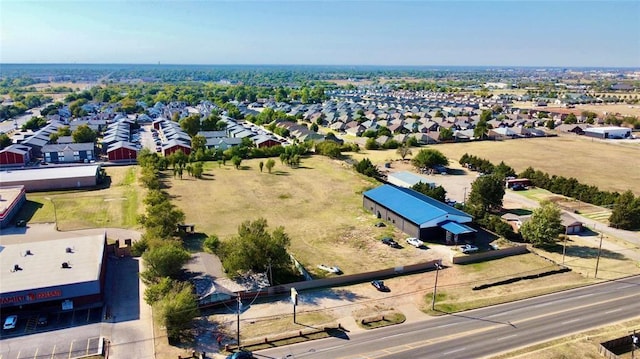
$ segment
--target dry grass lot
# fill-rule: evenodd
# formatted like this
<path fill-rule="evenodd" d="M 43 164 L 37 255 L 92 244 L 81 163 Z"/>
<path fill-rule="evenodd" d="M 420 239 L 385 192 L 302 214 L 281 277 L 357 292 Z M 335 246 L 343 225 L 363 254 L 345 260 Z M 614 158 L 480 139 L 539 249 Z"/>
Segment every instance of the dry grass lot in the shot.
<path fill-rule="evenodd" d="M 185 212 L 187 221 L 196 225 L 196 231 L 217 235 L 224 240 L 236 235 L 238 226 L 244 221 L 265 217 L 271 229 L 282 225 L 291 239 L 290 252 L 310 270 L 315 271 L 318 264 L 337 265 L 347 274 L 392 267 L 396 265 L 421 262 L 431 259 L 428 250 L 421 251 L 409 246 L 396 250 L 381 244 L 377 239 L 385 235 L 392 235 L 398 240 L 404 242 L 405 235 L 391 227 L 378 228 L 374 226 L 377 221 L 373 215 L 362 208 L 362 192 L 380 184 L 358 174 L 341 161 L 335 161 L 319 155 L 303 159 L 301 168 L 291 169 L 278 161 L 271 175 L 265 171 L 261 174 L 258 168 L 259 160 L 245 160 L 239 171 L 230 165 L 219 167 L 217 163 L 207 163 L 204 180 L 197 180 L 186 176 L 182 179 L 170 179 L 168 192 L 173 196 L 173 202 Z M 353 260 L 371 258 L 372 260 Z"/>
<path fill-rule="evenodd" d="M 85 190 L 63 191 L 27 193 L 27 202 L 19 214 L 19 218 L 28 218 L 30 222 L 35 223 L 54 222 L 57 218 L 58 230 L 65 231 L 92 228 L 109 227 L 134 228 L 138 226 L 136 220 L 139 213 L 144 209 L 141 202 L 143 197 L 142 188 L 137 183 L 136 178 L 138 170 L 138 166 L 127 166 L 123 167 L 105 167 L 107 174 L 111 179 L 111 184 L 108 188 L 96 190 Z"/>
<path fill-rule="evenodd" d="M 597 186 L 602 190 L 623 191 L 630 189 L 640 196 L 640 141 L 636 144 L 616 145 L 573 135 L 563 135 L 555 138 L 543 138 L 497 141 L 484 141 L 435 145 L 427 147 L 439 150 L 448 157 L 451 162 L 457 162 L 464 153 L 468 153 L 487 159 L 495 164 L 503 161 L 519 172 L 530 166 L 537 170 L 541 170 L 553 175 L 558 175 L 577 178 L 580 182 Z M 385 151 L 363 151 L 353 156 L 357 160 L 368 156 L 375 164 L 381 164 L 386 161 L 400 158 L 394 149 Z M 414 155 L 420 149 L 413 149 Z"/>

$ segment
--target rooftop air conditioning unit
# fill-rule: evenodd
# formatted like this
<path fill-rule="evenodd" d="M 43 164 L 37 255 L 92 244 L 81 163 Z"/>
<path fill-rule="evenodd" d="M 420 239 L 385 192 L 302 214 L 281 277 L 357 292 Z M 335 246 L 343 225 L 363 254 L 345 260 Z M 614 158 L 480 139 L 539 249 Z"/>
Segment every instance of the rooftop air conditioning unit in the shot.
<path fill-rule="evenodd" d="M 14 271 L 19 271 L 23 269 L 17 264 L 14 264 Z"/>
<path fill-rule="evenodd" d="M 61 267 L 64 268 L 70 268 L 69 263 L 67 262 L 62 262 L 62 263 Z"/>
<path fill-rule="evenodd" d="M 73 251 L 71 247 L 66 247 L 66 253 L 73 253 Z"/>
<path fill-rule="evenodd" d="M 33 254 L 28 248 L 25 253 L 25 255 L 32 255 Z"/>

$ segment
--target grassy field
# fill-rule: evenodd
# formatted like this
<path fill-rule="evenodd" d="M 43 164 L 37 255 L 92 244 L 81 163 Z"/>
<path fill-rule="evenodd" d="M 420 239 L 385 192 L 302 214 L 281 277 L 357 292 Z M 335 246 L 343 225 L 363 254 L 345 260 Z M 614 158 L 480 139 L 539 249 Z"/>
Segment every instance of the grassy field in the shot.
<path fill-rule="evenodd" d="M 461 311 L 521 299 L 587 284 L 588 280 L 576 273 L 569 272 L 531 280 L 525 280 L 506 285 L 500 285 L 481 290 L 474 291 L 472 288 L 477 285 L 494 283 L 508 278 L 536 274 L 562 268 L 535 254 L 525 254 L 466 265 L 457 265 L 440 272 L 436 312 L 431 311 L 432 292 L 426 294 L 423 310 L 429 313 L 438 314 Z M 460 279 L 464 277 L 464 283 Z"/>
<path fill-rule="evenodd" d="M 439 150 L 448 157 L 450 161 L 457 163 L 464 153 L 472 154 L 488 160 L 497 165 L 501 160 L 519 172 L 530 166 L 537 170 L 541 170 L 550 174 L 576 178 L 583 183 L 597 186 L 602 190 L 623 191 L 631 189 L 636 195 L 640 195 L 640 171 L 639 145 L 627 144 L 615 145 L 572 135 L 547 138 L 543 138 L 501 141 L 485 141 L 436 145 L 427 147 Z M 401 158 L 395 150 L 379 151 L 365 151 L 352 156 L 358 160 L 367 156 L 376 164 L 381 164 L 387 161 Z M 420 149 L 413 149 L 414 155 Z"/>
<path fill-rule="evenodd" d="M 106 189 L 41 192 L 27 194 L 27 200 L 17 218 L 25 218 L 32 223 L 53 222 L 57 220 L 58 229 L 64 231 L 91 228 L 108 227 L 135 228 L 137 215 L 143 210 L 142 203 L 142 188 L 137 183 L 136 179 L 138 167 L 129 166 L 125 167 L 107 167 L 106 171 L 112 184 Z"/>
<path fill-rule="evenodd" d="M 344 163 L 319 156 L 302 159 L 302 168 L 292 169 L 277 162 L 272 174 L 258 171 L 259 160 L 242 161 L 242 169 L 237 170 L 231 165 L 219 167 L 217 163 L 207 163 L 205 167 L 205 178 L 200 180 L 189 178 L 168 180 L 169 190 L 173 202 L 185 212 L 187 221 L 196 225 L 196 231 L 208 234 L 215 234 L 224 240 L 236 235 L 238 226 L 244 221 L 265 217 L 271 230 L 282 225 L 291 239 L 290 252 L 310 270 L 315 271 L 318 264 L 337 265 L 347 274 L 375 268 L 379 269 L 392 267 L 401 264 L 425 261 L 424 254 L 407 247 L 401 250 L 401 257 L 376 240 L 385 235 L 391 235 L 400 240 L 404 236 L 393 227 L 375 228 L 376 218 L 362 208 L 362 192 L 380 184 L 356 173 Z M 353 258 L 366 258 L 370 256 L 376 261 L 354 261 Z"/>

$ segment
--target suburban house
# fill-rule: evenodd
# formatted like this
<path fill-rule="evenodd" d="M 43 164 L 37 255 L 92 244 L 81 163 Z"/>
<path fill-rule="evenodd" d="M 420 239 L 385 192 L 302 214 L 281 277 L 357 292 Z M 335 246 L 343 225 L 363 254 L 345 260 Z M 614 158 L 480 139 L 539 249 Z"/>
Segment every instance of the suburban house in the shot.
<path fill-rule="evenodd" d="M 13 144 L 3 149 L 0 153 L 0 166 L 23 166 L 31 161 L 31 148 L 23 145 Z"/>
<path fill-rule="evenodd" d="M 67 162 L 77 162 L 90 161 L 95 159 L 94 148 L 94 143 L 73 143 L 69 144 L 52 144 L 43 146 L 42 151 L 45 162 L 56 163 Z"/>
<path fill-rule="evenodd" d="M 448 244 L 455 244 L 472 239 L 476 230 L 465 224 L 472 222 L 472 216 L 455 208 L 411 189 L 385 184 L 363 193 L 363 205 L 366 210 L 370 211 L 380 219 L 389 221 L 396 227 L 410 236 L 425 240 L 433 241 L 441 238 Z"/>

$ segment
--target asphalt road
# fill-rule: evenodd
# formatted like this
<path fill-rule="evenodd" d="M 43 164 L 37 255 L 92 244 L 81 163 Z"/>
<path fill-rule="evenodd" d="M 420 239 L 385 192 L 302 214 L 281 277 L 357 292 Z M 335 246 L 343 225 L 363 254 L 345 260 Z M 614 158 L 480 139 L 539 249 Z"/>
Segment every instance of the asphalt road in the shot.
<path fill-rule="evenodd" d="M 640 276 L 628 278 L 524 300 L 465 312 L 432 318 L 422 321 L 353 334 L 347 333 L 344 338 L 331 338 L 262 351 L 255 353 L 258 358 L 395 358 L 457 358 L 484 357 L 611 323 L 640 316 L 640 305 L 637 298 L 640 293 Z"/>

